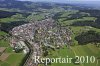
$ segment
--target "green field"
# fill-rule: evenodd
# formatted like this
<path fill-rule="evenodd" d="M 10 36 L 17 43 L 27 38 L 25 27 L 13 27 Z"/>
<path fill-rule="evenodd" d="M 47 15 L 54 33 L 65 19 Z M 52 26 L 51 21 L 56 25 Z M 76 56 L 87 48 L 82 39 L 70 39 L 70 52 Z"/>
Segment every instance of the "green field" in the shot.
<path fill-rule="evenodd" d="M 35 21 L 39 21 L 45 19 L 45 15 L 43 13 L 41 14 L 33 13 L 27 17 L 28 22 L 29 21 L 31 20 Z"/>
<path fill-rule="evenodd" d="M 22 61 L 25 56 L 23 53 L 16 53 L 18 54 L 14 53 L 16 54 L 12 54 L 7 58 L 6 63 L 7 61 L 10 65 L 11 66 L 20 66 L 20 65 Z"/>
<path fill-rule="evenodd" d="M 25 56 L 23 53 L 11 53 L 8 58 L 4 61 L 1 62 L 3 63 L 0 63 L 0 66 L 20 66 L 20 64 Z"/>
<path fill-rule="evenodd" d="M 84 17 L 82 18 L 69 20 L 65 20 L 67 19 L 65 18 L 58 19 L 59 23 L 63 26 L 68 25 L 70 25 L 76 22 L 82 22 L 91 21 L 91 22 L 97 19 L 94 17 Z"/>
<path fill-rule="evenodd" d="M 6 23 L 10 22 L 19 21 L 18 19 L 10 18 L 2 18 L 1 17 L 0 22 Z"/>
<path fill-rule="evenodd" d="M 10 55 L 3 61 L 0 60 L 0 66 L 20 66 L 20 65 L 22 61 L 25 56 L 25 54 L 21 53 L 16 53 L 14 52 L 12 47 L 10 47 L 9 42 L 9 41 L 4 38 L 0 40 L 0 47 L 5 47 L 7 49 L 2 53 L 6 53 Z M 0 31 L 0 37 L 3 36 L 9 35 L 8 34 L 2 31 Z"/>
<path fill-rule="evenodd" d="M 0 39 L 1 37 L 0 42 L 0 47 L 8 47 L 9 45 L 9 41 L 5 38 L 6 34 L 7 36 L 8 34 L 2 31 L 0 31 Z"/>
<path fill-rule="evenodd" d="M 83 57 L 89 56 L 87 57 L 95 56 L 95 58 L 100 57 L 100 49 L 96 47 L 94 46 L 96 45 L 89 44 L 88 45 L 80 46 L 82 45 L 76 46 L 71 47 L 71 49 L 69 49 L 66 47 L 59 49 L 55 50 L 57 51 L 52 51 L 51 54 L 53 54 L 48 56 L 48 57 L 53 58 L 58 58 L 59 57 L 66 58 L 67 56 L 73 58 L 74 60 L 75 56 L 80 56 L 78 57 L 85 56 Z M 86 61 L 83 63 L 75 64 L 72 60 L 72 63 L 63 63 L 65 64 L 59 63 L 53 63 L 50 65 L 48 66 L 100 66 L 98 63 L 99 63 L 100 63 L 100 61 L 99 59 L 98 62 L 97 64 L 97 59 L 96 59 L 94 63 L 88 62 L 90 63 L 86 63 Z M 93 49 L 92 50 L 92 48 L 93 48 Z M 86 58 L 85 57 L 85 59 L 86 59 Z"/>

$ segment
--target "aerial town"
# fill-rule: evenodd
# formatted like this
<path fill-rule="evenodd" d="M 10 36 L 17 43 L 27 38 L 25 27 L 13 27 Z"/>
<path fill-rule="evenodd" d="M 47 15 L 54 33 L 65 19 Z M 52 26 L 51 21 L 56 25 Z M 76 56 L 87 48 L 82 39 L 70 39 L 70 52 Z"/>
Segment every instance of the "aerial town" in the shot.
<path fill-rule="evenodd" d="M 0 66 L 100 66 L 100 0 L 0 0 Z"/>
<path fill-rule="evenodd" d="M 43 51 L 42 46 L 45 46 L 53 48 L 53 49 L 63 47 L 63 45 L 65 45 L 69 47 L 71 43 L 71 36 L 70 38 L 71 32 L 68 28 L 69 27 L 58 27 L 61 25 L 56 24 L 52 18 L 50 18 L 40 21 L 38 21 L 26 24 L 19 26 L 13 28 L 11 32 L 12 36 L 11 41 L 11 46 L 15 49 L 13 50 L 17 51 L 21 49 L 22 49 L 25 54 L 29 53 L 29 55 L 25 63 L 24 62 L 24 66 L 38 66 L 38 63 L 34 63 L 34 56 L 41 56 L 43 55 Z"/>

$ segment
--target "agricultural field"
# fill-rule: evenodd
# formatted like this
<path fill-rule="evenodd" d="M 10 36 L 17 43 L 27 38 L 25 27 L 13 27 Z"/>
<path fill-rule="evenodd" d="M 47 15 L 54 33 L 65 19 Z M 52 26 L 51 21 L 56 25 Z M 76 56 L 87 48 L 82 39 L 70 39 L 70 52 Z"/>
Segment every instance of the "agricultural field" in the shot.
<path fill-rule="evenodd" d="M 51 58 L 53 57 L 54 58 L 63 57 L 61 58 L 66 58 L 68 55 L 69 59 L 70 57 L 73 58 L 72 61 L 72 63 L 63 63 L 65 64 L 59 63 L 53 63 L 47 66 L 62 66 L 60 65 L 64 66 L 68 65 L 69 66 L 99 66 L 100 64 L 99 65 L 100 60 L 96 58 L 99 57 L 100 57 L 100 49 L 95 46 L 96 45 L 89 44 L 87 45 L 82 46 L 80 45 L 76 46 L 72 46 L 70 49 L 66 47 L 59 49 L 58 49 L 54 51 L 50 51 L 50 55 L 47 56 Z M 75 56 L 80 56 L 78 57 L 84 56 L 85 58 L 85 61 L 82 63 L 74 63 L 75 61 L 74 62 Z M 87 55 L 88 57 L 94 56 L 95 58 L 95 62 L 94 63 L 88 62 L 90 63 L 86 63 L 87 57 L 86 59 Z M 81 60 L 83 60 L 82 58 Z M 95 49 L 92 49 L 93 48 Z M 89 58 L 89 59 L 90 59 L 91 58 Z"/>
<path fill-rule="evenodd" d="M 95 20 L 96 22 L 97 18 L 92 16 L 91 17 L 89 13 L 81 12 L 77 10 L 70 10 L 72 11 L 61 12 L 54 15 L 56 16 L 52 17 L 59 22 L 58 23 L 62 26 L 87 26 L 85 25 L 90 26 L 96 25 Z"/>
<path fill-rule="evenodd" d="M 8 47 L 9 45 L 9 40 L 8 42 L 7 38 L 5 38 L 8 34 L 3 31 L 0 31 L 0 47 Z"/>
<path fill-rule="evenodd" d="M 22 61 L 25 56 L 23 53 L 8 53 L 9 55 L 4 61 L 0 61 L 3 63 L 0 63 L 0 66 L 20 66 L 20 65 Z"/>
<path fill-rule="evenodd" d="M 2 38 L 4 39 L 0 39 L 0 49 L 2 47 L 6 49 L 0 54 L 0 66 L 20 66 L 20 65 L 22 61 L 25 56 L 25 54 L 21 53 L 16 53 L 14 52 L 12 47 L 10 47 L 9 41 L 7 39 L 6 40 L 4 36 L 8 35 L 8 34 L 2 31 L 0 31 L 0 38 Z M 4 37 L 2 37 L 2 36 L 3 36 Z"/>
<path fill-rule="evenodd" d="M 2 18 L 1 17 L 0 22 L 7 23 L 9 22 L 18 21 L 18 19 L 10 18 Z"/>

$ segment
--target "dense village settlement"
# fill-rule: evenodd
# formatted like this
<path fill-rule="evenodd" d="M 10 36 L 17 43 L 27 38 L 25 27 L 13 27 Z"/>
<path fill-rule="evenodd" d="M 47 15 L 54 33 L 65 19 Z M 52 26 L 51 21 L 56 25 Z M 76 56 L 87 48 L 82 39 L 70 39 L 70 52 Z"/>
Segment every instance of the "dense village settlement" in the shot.
<path fill-rule="evenodd" d="M 51 18 L 49 18 L 41 21 L 37 21 L 30 23 L 24 24 L 13 28 L 11 32 L 12 36 L 11 42 L 11 46 L 15 49 L 16 52 L 20 50 L 24 50 L 22 51 L 26 54 L 30 53 L 29 54 L 29 55 L 23 66 L 38 66 L 39 63 L 34 63 L 34 57 L 36 56 L 40 56 L 42 57 L 44 50 L 42 48 L 43 46 L 48 47 L 50 47 L 54 49 L 57 48 L 63 47 L 65 45 L 68 47 L 70 47 L 71 41 L 71 36 L 70 38 L 71 32 L 68 27 L 62 27 L 58 24 Z"/>

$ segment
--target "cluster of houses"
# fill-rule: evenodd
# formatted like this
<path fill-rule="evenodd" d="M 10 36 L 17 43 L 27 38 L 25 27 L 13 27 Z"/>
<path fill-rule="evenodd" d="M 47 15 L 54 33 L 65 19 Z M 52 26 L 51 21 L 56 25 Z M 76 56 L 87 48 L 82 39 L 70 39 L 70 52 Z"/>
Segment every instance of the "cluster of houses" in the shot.
<path fill-rule="evenodd" d="M 29 53 L 31 48 L 31 50 L 32 50 L 30 54 L 30 57 L 28 58 L 26 63 L 24 64 L 27 66 L 37 66 L 38 62 L 37 64 L 34 64 L 33 59 L 34 61 L 34 56 L 42 56 L 42 50 L 41 46 L 48 46 L 54 48 L 60 47 L 66 44 L 67 45 L 69 45 L 71 41 L 71 36 L 70 38 L 71 33 L 68 29 L 67 27 L 62 27 L 57 24 L 52 18 L 48 18 L 50 19 L 46 19 L 41 21 L 35 21 L 35 22 L 22 25 L 16 27 L 12 29 L 11 34 L 12 32 L 11 46 L 14 47 L 15 51 L 20 50 L 18 49 L 22 49 L 25 54 Z M 26 41 L 29 43 L 27 46 Z M 29 47 L 28 45 L 29 45 L 31 46 Z"/>

